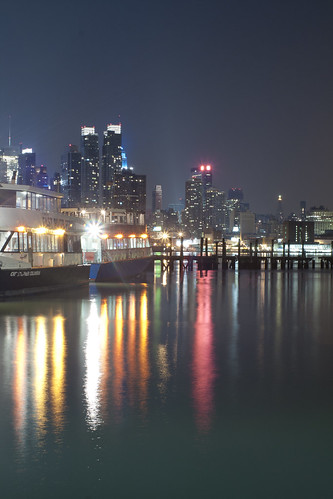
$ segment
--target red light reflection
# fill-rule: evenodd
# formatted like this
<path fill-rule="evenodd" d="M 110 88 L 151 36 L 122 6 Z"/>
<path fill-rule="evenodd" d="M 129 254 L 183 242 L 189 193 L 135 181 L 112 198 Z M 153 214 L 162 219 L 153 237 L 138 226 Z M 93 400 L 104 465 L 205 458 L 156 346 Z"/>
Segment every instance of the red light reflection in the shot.
<path fill-rule="evenodd" d="M 209 431 L 211 424 L 214 407 L 214 396 L 215 362 L 213 348 L 213 329 L 211 313 L 211 287 L 209 281 L 201 279 L 197 283 L 197 313 L 195 325 L 195 332 L 193 352 L 192 374 L 193 376 L 193 395 L 196 421 L 198 429 L 203 432 Z"/>

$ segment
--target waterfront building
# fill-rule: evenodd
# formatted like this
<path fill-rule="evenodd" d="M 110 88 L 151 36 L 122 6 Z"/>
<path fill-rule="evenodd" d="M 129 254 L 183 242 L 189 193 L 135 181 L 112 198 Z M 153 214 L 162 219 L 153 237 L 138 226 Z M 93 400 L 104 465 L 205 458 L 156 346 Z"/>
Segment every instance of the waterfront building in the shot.
<path fill-rule="evenodd" d="M 70 207 L 79 206 L 81 203 L 81 186 L 82 164 L 82 158 L 77 146 L 75 145 L 69 144 L 67 152 L 62 156 L 61 165 L 62 172 L 61 173 L 61 190 L 64 196 L 63 201 L 63 206 Z"/>
<path fill-rule="evenodd" d="M 314 221 L 297 221 L 289 220 L 283 222 L 283 238 L 284 242 L 297 243 L 299 244 L 304 243 L 310 243 L 314 242 Z"/>
<path fill-rule="evenodd" d="M 162 186 L 160 185 L 155 185 L 153 189 L 152 196 L 152 211 L 153 213 L 158 210 L 162 210 Z"/>
<path fill-rule="evenodd" d="M 104 133 L 102 151 L 101 173 L 102 195 L 102 203 L 104 207 L 117 207 L 117 202 L 114 197 L 119 188 L 115 184 L 118 182 L 122 182 L 121 174 L 123 169 L 127 170 L 127 160 L 126 155 L 122 148 L 122 136 L 121 125 L 120 123 L 116 125 L 112 124 L 107 125 L 107 129 Z"/>
<path fill-rule="evenodd" d="M 81 126 L 81 144 L 82 166 L 81 189 L 81 204 L 88 206 L 93 206 L 98 204 L 100 199 L 100 182 L 99 159 L 99 152 L 98 135 L 95 131 L 95 127 Z"/>
<path fill-rule="evenodd" d="M 316 236 L 325 234 L 333 231 L 333 211 L 330 211 L 322 206 L 314 207 L 310 208 L 309 212 L 306 217 L 307 221 L 312 221 L 314 224 L 314 233 Z"/>

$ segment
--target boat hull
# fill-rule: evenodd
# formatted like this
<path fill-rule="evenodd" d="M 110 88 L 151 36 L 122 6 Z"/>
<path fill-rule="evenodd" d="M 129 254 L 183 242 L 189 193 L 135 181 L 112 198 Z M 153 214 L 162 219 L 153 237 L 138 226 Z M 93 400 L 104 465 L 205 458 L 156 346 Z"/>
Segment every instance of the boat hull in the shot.
<path fill-rule="evenodd" d="M 0 297 L 16 296 L 49 291 L 79 286 L 89 282 L 89 277 L 90 265 L 68 265 L 70 266 L 48 267 L 36 267 L 25 269 L 0 269 Z"/>
<path fill-rule="evenodd" d="M 90 279 L 96 282 L 116 282 L 125 281 L 139 275 L 148 270 L 148 269 L 152 262 L 152 257 L 143 257 L 141 258 L 129 259 L 112 262 L 94 263 L 91 264 L 90 273 Z"/>

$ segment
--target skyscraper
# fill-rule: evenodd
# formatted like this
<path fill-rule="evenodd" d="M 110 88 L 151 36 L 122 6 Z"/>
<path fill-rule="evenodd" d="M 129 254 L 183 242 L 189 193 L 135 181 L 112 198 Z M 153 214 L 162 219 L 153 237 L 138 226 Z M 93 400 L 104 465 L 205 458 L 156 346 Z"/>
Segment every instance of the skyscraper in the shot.
<path fill-rule="evenodd" d="M 10 146 L 0 149 L 0 181 L 7 183 L 12 182 L 17 183 L 18 174 L 19 166 L 19 156 L 22 149 L 18 146 L 11 146 Z"/>
<path fill-rule="evenodd" d="M 207 228 L 219 231 L 223 234 L 226 230 L 226 219 L 227 221 L 226 212 L 225 197 L 225 193 L 211 186 L 206 192 L 206 224 Z"/>
<path fill-rule="evenodd" d="M 40 165 L 42 166 L 36 168 L 36 171 L 35 186 L 41 188 L 48 189 L 49 185 L 49 179 L 47 171 L 47 167 L 43 165 Z"/>
<path fill-rule="evenodd" d="M 198 237 L 207 225 L 207 190 L 212 187 L 212 169 L 211 165 L 201 165 L 198 167 L 191 169 L 191 179 L 186 182 L 185 187 L 185 223 L 191 235 Z"/>
<path fill-rule="evenodd" d="M 81 189 L 82 161 L 81 154 L 76 145 L 69 144 L 67 152 L 62 157 L 62 166 L 61 177 L 62 191 L 64 196 L 63 203 L 64 207 L 76 207 L 81 205 Z"/>
<path fill-rule="evenodd" d="M 24 148 L 19 156 L 19 171 L 18 182 L 19 184 L 28 185 L 32 186 L 35 185 L 36 179 L 36 153 L 30 148 Z"/>
<path fill-rule="evenodd" d="M 113 200 L 116 189 L 115 184 L 121 181 L 120 177 L 122 170 L 123 162 L 124 164 L 124 168 L 127 168 L 127 163 L 126 156 L 122 148 L 122 143 L 121 124 L 115 125 L 109 124 L 104 132 L 102 151 L 102 165 L 101 172 L 102 194 L 102 205 L 108 207 L 115 207 Z"/>
<path fill-rule="evenodd" d="M 152 211 L 153 213 L 158 210 L 161 210 L 162 208 L 162 186 L 160 185 L 155 185 L 155 186 L 152 193 Z"/>
<path fill-rule="evenodd" d="M 82 194 L 81 200 L 82 204 L 89 206 L 94 206 L 99 203 L 100 195 L 100 182 L 99 159 L 99 152 L 98 135 L 95 131 L 95 127 L 82 126 L 81 129 L 81 143 L 82 165 L 81 190 Z"/>
<path fill-rule="evenodd" d="M 185 220 L 184 220 L 186 228 L 190 236 L 195 237 L 199 237 L 202 235 L 203 223 L 203 192 L 202 181 L 201 177 L 197 176 L 192 176 L 185 184 L 185 210 L 184 212 Z"/>
<path fill-rule="evenodd" d="M 113 203 L 113 207 L 126 209 L 128 211 L 145 212 L 146 208 L 146 175 L 138 175 L 134 173 L 133 168 L 127 168 L 129 169 L 124 169 L 119 173 L 116 174 L 116 180 L 114 188 Z"/>

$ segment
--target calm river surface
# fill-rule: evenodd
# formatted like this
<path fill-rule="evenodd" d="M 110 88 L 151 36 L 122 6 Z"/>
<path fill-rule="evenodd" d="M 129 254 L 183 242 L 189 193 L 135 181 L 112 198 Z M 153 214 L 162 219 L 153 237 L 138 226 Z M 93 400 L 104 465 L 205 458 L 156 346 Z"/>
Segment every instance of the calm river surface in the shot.
<path fill-rule="evenodd" d="M 182 278 L 176 273 L 151 276 L 147 283 L 102 285 L 70 293 L 32 297 L 0 303 L 0 494 L 2 498 L 193 498 L 333 498 L 333 274 L 329 271 L 258 271 L 187 273 Z"/>

